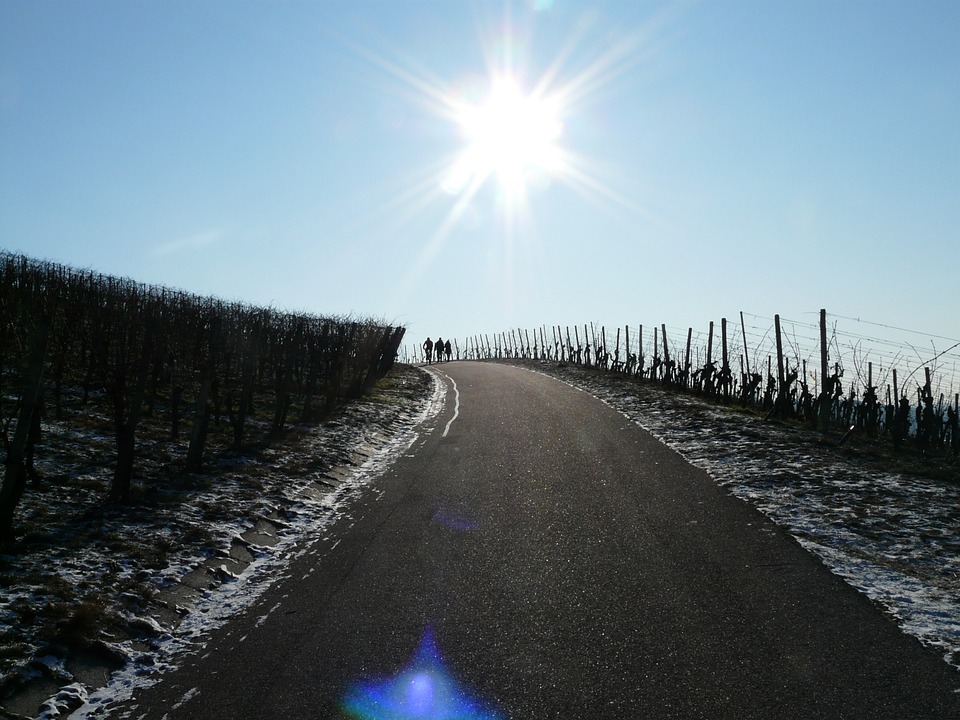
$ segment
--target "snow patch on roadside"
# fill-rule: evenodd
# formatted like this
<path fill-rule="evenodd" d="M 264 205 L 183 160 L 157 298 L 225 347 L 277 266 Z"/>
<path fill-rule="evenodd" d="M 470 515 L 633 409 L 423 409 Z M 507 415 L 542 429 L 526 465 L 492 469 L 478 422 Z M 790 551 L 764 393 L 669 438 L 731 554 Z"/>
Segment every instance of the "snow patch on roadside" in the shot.
<path fill-rule="evenodd" d="M 273 546 L 247 545 L 255 557 L 239 574 L 227 571 L 221 574 L 221 582 L 203 593 L 193 604 L 186 608 L 182 619 L 175 629 L 165 630 L 150 617 L 140 618 L 144 622 L 154 624 L 161 639 L 147 652 L 135 648 L 133 643 L 121 643 L 117 649 L 133 660 L 112 675 L 109 684 L 90 693 L 70 717 L 78 719 L 106 717 L 115 703 L 129 700 L 137 689 L 155 684 L 166 671 L 177 667 L 187 655 L 203 651 L 208 634 L 251 605 L 276 581 L 286 577 L 285 571 L 291 561 L 312 548 L 309 544 L 323 538 L 325 531 L 339 519 L 349 518 L 349 505 L 418 440 L 423 425 L 443 408 L 445 393 L 443 383 L 432 374 L 432 390 L 420 405 L 407 410 L 391 435 L 363 439 L 364 427 L 355 428 L 354 446 L 361 440 L 370 447 L 368 458 L 357 466 L 346 470 L 336 488 L 321 496 L 298 494 L 296 490 L 263 500 L 264 510 L 282 508 L 287 510 L 283 522 L 272 520 L 280 526 Z M 243 520 L 228 520 L 215 526 L 212 535 L 235 539 L 243 530 Z M 182 578 L 190 568 L 190 561 L 165 571 L 166 578 Z M 335 543 L 328 547 L 318 545 L 321 552 L 333 552 Z M 185 695 L 181 703 L 191 699 Z"/>

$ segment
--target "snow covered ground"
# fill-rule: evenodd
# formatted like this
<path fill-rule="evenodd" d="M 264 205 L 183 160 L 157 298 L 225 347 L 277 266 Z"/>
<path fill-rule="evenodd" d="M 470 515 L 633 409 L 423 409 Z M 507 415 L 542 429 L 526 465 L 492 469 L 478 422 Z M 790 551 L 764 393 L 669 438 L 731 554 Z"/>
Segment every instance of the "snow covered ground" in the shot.
<path fill-rule="evenodd" d="M 209 632 L 252 603 L 273 582 L 285 576 L 285 567 L 335 520 L 349 513 L 350 502 L 414 442 L 424 425 L 444 405 L 444 386 L 416 369 L 401 368 L 389 397 L 357 402 L 333 422 L 298 430 L 286 442 L 250 456 L 228 458 L 213 480 L 200 489 L 191 486 L 185 502 L 150 503 L 150 515 L 131 519 L 128 511 L 84 511 L 84 487 L 92 504 L 104 484 L 82 476 L 49 488 L 24 511 L 56 524 L 56 512 L 72 513 L 71 536 L 56 543 L 35 541 L 38 551 L 0 560 L 0 643 L 10 669 L 18 656 L 35 658 L 15 671 L 31 682 L 8 703 L 5 710 L 32 717 L 43 702 L 41 717 L 101 718 L 110 715 L 113 703 L 128 698 L 137 687 L 152 684 L 189 652 L 199 650 Z M 903 472 L 860 447 L 820 444 L 816 435 L 607 373 L 531 362 L 524 364 L 589 392 L 633 420 L 779 523 L 836 573 L 884 607 L 908 633 L 941 650 L 947 662 L 960 667 L 960 482 Z M 41 623 L 26 624 L 31 609 L 67 602 L 67 596 L 116 616 L 82 657 L 42 638 Z M 64 453 L 94 454 L 109 450 L 108 438 L 74 437 L 63 431 Z M 102 609 L 112 601 L 118 610 Z"/>
<path fill-rule="evenodd" d="M 137 687 L 150 685 L 187 653 L 201 648 L 208 633 L 254 602 L 271 583 L 284 576 L 284 568 L 348 510 L 351 501 L 415 441 L 425 421 L 443 407 L 444 387 L 431 376 L 412 368 L 398 368 L 386 387 L 378 387 L 371 398 L 355 401 L 329 422 L 296 428 L 283 441 L 240 455 L 223 455 L 216 470 L 201 478 L 190 477 L 179 487 L 175 478 L 158 477 L 148 458 L 142 461 L 142 499 L 123 509 L 102 506 L 107 480 L 92 458 L 112 451 L 110 438 L 75 431 L 52 423 L 44 427 L 45 446 L 39 449 L 37 465 L 46 478 L 41 488 L 27 494 L 19 513 L 28 531 L 19 553 L 0 557 L 0 663 L 8 687 L 20 687 L 0 703 L 0 716 L 88 718 L 111 716 L 110 706 L 129 697 Z"/>

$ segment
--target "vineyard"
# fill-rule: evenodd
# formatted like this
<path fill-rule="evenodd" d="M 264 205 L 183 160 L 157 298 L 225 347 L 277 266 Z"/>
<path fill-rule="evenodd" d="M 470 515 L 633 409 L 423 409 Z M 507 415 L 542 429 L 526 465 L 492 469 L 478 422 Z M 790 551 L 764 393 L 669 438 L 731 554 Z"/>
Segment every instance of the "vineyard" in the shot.
<path fill-rule="evenodd" d="M 401 346 L 405 330 L 376 322 L 289 313 L 200 297 L 0 252 L 0 435 L 6 455 L 0 509 L 0 706 L 29 706 L 30 693 L 50 694 L 82 677 L 70 659 L 92 653 L 108 671 L 127 665 L 142 673 L 139 646 L 154 653 L 205 588 L 234 585 L 243 565 L 269 556 L 266 532 L 331 515 L 329 459 L 349 465 L 360 435 L 346 430 L 373 424 L 385 438 L 397 434 L 397 404 L 344 416 L 368 402 L 423 404 L 429 376 L 402 365 L 382 381 L 395 362 L 427 362 L 420 347 Z M 700 397 L 751 408 L 751 415 L 789 420 L 837 434 L 833 447 L 855 432 L 955 467 L 960 453 L 957 340 L 918 334 L 916 344 L 883 340 L 876 332 L 840 333 L 839 317 L 820 312 L 819 324 L 741 314 L 736 324 L 722 320 L 701 333 L 661 326 L 553 326 L 452 340 L 451 359 L 525 359 L 552 363 L 556 372 L 591 378 L 594 393 L 612 403 L 660 395 L 683 401 L 674 414 L 642 405 L 644 417 L 660 423 L 660 434 L 695 445 L 705 457 L 717 456 L 717 445 L 703 442 L 687 404 Z M 837 489 L 837 472 L 803 466 L 809 485 L 789 478 L 764 455 L 753 475 L 732 464 L 728 473 L 772 480 L 779 493 L 795 484 L 806 499 Z M 957 533 L 921 492 L 923 529 L 913 540 L 926 547 L 933 531 L 954 538 Z M 905 516 L 900 510 L 881 530 L 892 539 Z M 668 392 L 634 393 L 637 384 L 654 383 Z M 861 504 L 846 491 L 835 493 L 851 508 Z M 733 426 L 747 422 L 741 414 L 723 412 Z M 739 452 L 726 434 L 726 453 Z M 321 428 L 323 439 L 302 430 Z M 410 427 L 421 416 L 408 410 Z M 860 513 L 876 525 L 876 512 Z M 106 680 L 82 680 L 91 688 Z M 342 402 L 367 393 L 360 403 Z"/>
<path fill-rule="evenodd" d="M 452 340 L 453 359 L 531 359 L 593 367 L 759 409 L 769 417 L 797 420 L 825 433 L 833 429 L 845 434 L 856 432 L 889 441 L 899 450 L 906 443 L 913 443 L 920 452 L 960 456 L 960 340 L 926 334 L 900 331 L 918 339 L 916 344 L 903 339 L 890 340 L 880 336 L 900 329 L 832 315 L 821 309 L 819 323 L 786 320 L 777 315 L 771 323 L 758 316 L 741 313 L 737 322 L 710 323 L 706 332 L 644 325 L 618 327 L 610 331 L 603 325 L 545 326 Z M 402 362 L 427 362 L 423 348 L 406 346 L 400 353 Z M 865 332 L 840 333 L 837 327 L 840 320 L 871 327 Z"/>
<path fill-rule="evenodd" d="M 292 423 L 317 422 L 344 400 L 361 396 L 393 366 L 405 329 L 376 322 L 284 312 L 197 296 L 6 253 L 0 254 L 0 436 L 6 456 L 0 503 L 0 548 L 16 540 L 16 510 L 25 493 L 42 482 L 34 463 L 47 420 L 88 430 L 90 426 L 113 437 L 114 458 L 101 460 L 112 468 L 104 500 L 120 506 L 129 500 L 137 462 L 140 431 L 145 424 L 161 429 L 170 441 L 168 471 L 182 475 L 197 471 L 219 453 L 278 438 Z"/>

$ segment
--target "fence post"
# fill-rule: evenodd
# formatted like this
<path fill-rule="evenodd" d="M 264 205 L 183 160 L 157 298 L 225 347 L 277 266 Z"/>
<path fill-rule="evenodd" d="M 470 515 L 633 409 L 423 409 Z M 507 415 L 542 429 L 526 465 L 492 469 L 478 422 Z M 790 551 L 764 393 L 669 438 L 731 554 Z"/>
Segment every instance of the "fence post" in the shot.
<path fill-rule="evenodd" d="M 630 367 L 630 350 L 629 327 L 628 323 L 625 327 L 625 355 L 627 359 L 625 363 L 625 368 L 629 366 L 632 372 L 632 367 Z"/>
<path fill-rule="evenodd" d="M 778 386 L 781 392 L 783 390 L 782 386 L 785 380 L 783 360 L 782 339 L 780 317 L 777 313 L 775 316 L 775 331 L 778 367 Z"/>
<path fill-rule="evenodd" d="M 706 363 L 707 366 L 710 366 L 712 362 L 712 351 L 713 347 L 714 327 L 714 322 L 710 320 L 709 326 L 708 341 Z"/>
<path fill-rule="evenodd" d="M 828 355 L 826 317 L 826 309 L 820 309 L 820 334 L 821 356 L 821 391 L 820 396 L 819 419 L 820 429 L 823 434 L 829 433 L 830 409 L 830 404 L 831 400 L 827 391 Z"/>
<path fill-rule="evenodd" d="M 653 362 L 651 370 L 651 379 L 655 379 L 659 369 L 660 365 L 659 345 L 658 328 L 654 325 L 653 332 Z"/>
<path fill-rule="evenodd" d="M 643 377 L 644 359 L 644 353 L 642 348 L 643 340 L 643 325 L 639 324 L 638 343 L 638 376 L 642 378 Z"/>
<path fill-rule="evenodd" d="M 667 382 L 672 382 L 673 379 L 669 363 L 670 363 L 670 357 L 667 337 L 665 323 L 661 325 L 664 359 L 664 365 Z"/>
<path fill-rule="evenodd" d="M 744 357 L 746 368 L 746 372 L 749 377 L 750 373 L 750 368 L 745 329 L 744 316 L 742 311 L 740 311 L 741 327 L 742 335 L 743 339 Z"/>
<path fill-rule="evenodd" d="M 785 376 L 780 318 L 779 314 L 775 314 L 775 332 L 776 340 L 778 380 L 778 392 L 775 407 L 780 413 L 784 413 L 784 407 L 787 397 L 787 388 L 785 388 Z"/>
<path fill-rule="evenodd" d="M 725 399 L 729 399 L 730 393 L 730 384 L 731 376 L 728 358 L 727 329 L 727 318 L 721 318 L 722 352 L 721 382 L 723 387 L 723 395 Z"/>

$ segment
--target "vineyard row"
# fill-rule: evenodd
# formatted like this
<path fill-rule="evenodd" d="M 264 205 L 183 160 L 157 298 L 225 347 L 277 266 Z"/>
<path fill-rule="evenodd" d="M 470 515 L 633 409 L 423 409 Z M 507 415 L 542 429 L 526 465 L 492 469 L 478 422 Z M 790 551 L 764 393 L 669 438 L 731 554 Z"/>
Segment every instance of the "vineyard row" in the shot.
<path fill-rule="evenodd" d="M 923 452 L 944 452 L 960 456 L 960 393 L 956 392 L 955 344 L 900 376 L 894 364 L 905 357 L 898 353 L 876 365 L 866 357 L 859 341 L 843 354 L 835 326 L 829 329 L 826 310 L 821 310 L 819 326 L 794 324 L 787 333 L 779 316 L 775 316 L 772 331 L 758 337 L 756 328 L 749 328 L 742 313 L 736 326 L 725 319 L 717 326 L 711 322 L 705 337 L 688 327 L 683 344 L 663 324 L 645 335 L 643 325 L 619 327 L 609 333 L 604 325 L 544 326 L 529 330 L 523 328 L 452 341 L 452 359 L 531 359 L 590 366 L 643 379 L 764 410 L 769 417 L 797 419 L 825 433 L 838 425 L 844 433 L 856 431 L 891 440 L 898 450 L 909 438 Z M 422 347 L 404 348 L 400 359 L 405 362 L 429 362 Z"/>
<path fill-rule="evenodd" d="M 362 395 L 393 366 L 405 329 L 373 321 L 315 316 L 254 307 L 152 286 L 4 252 L 0 254 L 0 436 L 6 455 L 0 501 L 0 547 L 14 538 L 14 513 L 31 477 L 36 478 L 33 462 L 45 419 L 85 424 L 104 407 L 115 439 L 116 459 L 107 500 L 120 503 L 128 501 L 142 418 L 164 424 L 171 440 L 182 440 L 184 471 L 200 471 L 209 452 L 210 427 L 225 417 L 226 446 L 233 449 L 282 433 L 291 421 L 314 422 L 326 415 L 342 400 Z"/>

